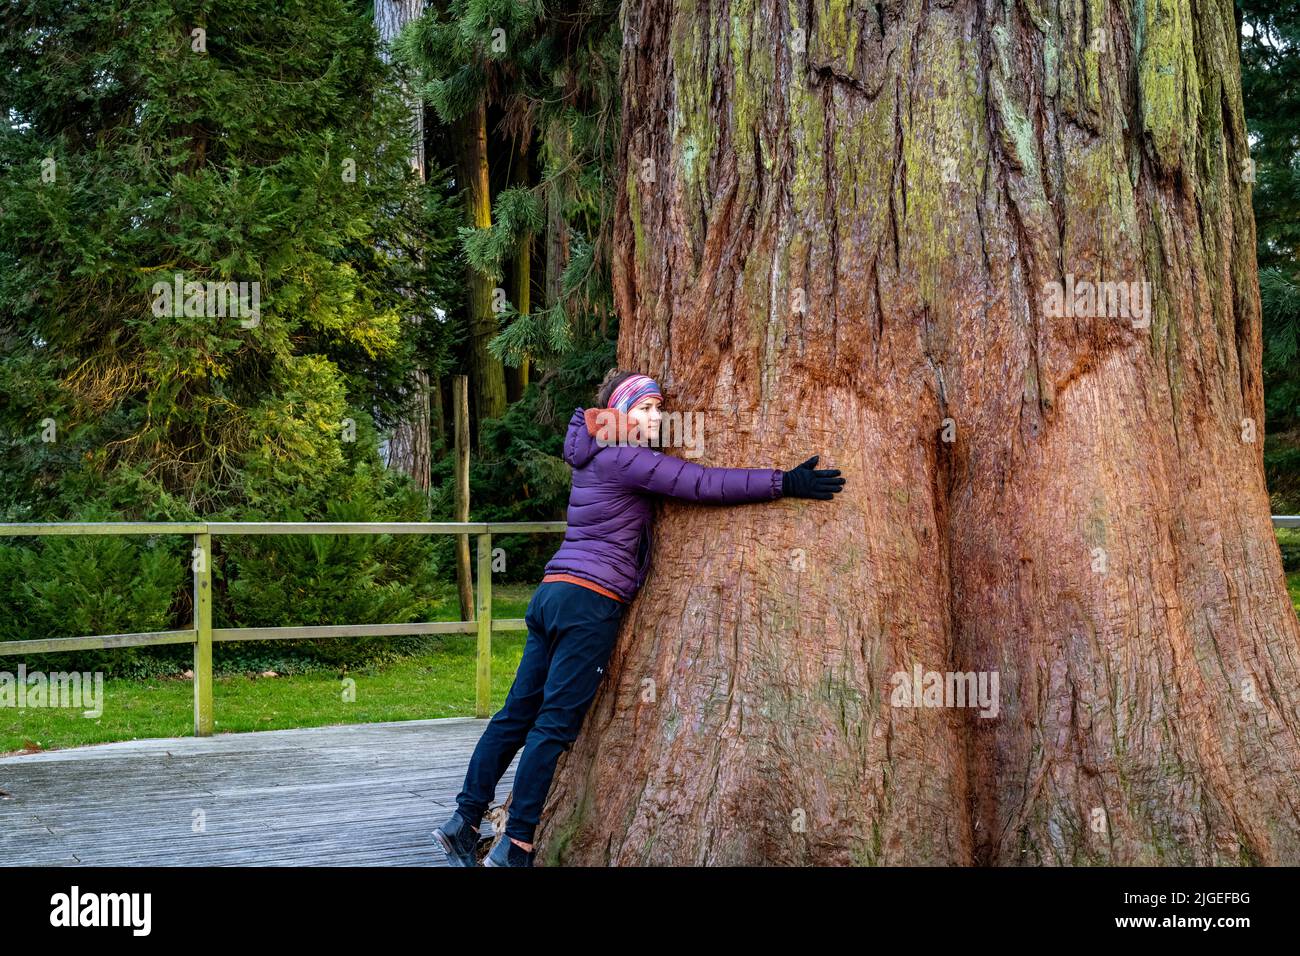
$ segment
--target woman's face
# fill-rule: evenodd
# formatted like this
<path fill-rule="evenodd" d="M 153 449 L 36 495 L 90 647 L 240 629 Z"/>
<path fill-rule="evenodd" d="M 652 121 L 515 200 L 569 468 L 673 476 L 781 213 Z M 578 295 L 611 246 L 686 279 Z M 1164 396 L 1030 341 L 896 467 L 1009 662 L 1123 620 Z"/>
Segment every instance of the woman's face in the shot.
<path fill-rule="evenodd" d="M 660 396 L 651 395 L 644 398 L 628 411 L 627 415 L 629 436 L 629 441 L 633 441 L 637 435 L 643 436 L 649 444 L 656 444 L 658 440 L 661 418 L 660 406 L 661 400 Z"/>

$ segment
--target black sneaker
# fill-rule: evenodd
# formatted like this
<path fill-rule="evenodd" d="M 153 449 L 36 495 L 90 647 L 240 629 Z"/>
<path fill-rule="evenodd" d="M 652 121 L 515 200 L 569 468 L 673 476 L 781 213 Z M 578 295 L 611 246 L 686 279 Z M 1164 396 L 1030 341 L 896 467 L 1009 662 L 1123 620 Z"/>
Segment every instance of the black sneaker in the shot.
<path fill-rule="evenodd" d="M 484 866 L 499 866 L 532 867 L 535 851 L 526 851 L 517 845 L 507 836 L 503 835 L 502 839 L 495 845 L 484 861 Z"/>
<path fill-rule="evenodd" d="M 432 831 L 433 838 L 443 849 L 451 866 L 473 867 L 477 865 L 477 858 L 475 852 L 480 836 L 459 813 L 455 812 L 448 820 Z"/>

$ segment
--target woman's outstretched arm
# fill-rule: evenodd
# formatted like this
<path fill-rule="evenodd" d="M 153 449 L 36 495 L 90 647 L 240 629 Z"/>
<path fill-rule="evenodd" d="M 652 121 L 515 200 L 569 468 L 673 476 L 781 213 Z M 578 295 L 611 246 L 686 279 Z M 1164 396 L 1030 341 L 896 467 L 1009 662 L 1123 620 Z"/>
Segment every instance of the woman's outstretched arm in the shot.
<path fill-rule="evenodd" d="M 707 467 L 657 451 L 647 446 L 628 445 L 614 448 L 611 454 L 601 456 L 608 479 L 627 490 L 668 496 L 693 502 L 718 504 L 736 504 L 769 501 L 783 496 L 783 471 L 771 468 Z"/>
<path fill-rule="evenodd" d="M 670 456 L 646 446 L 618 446 L 603 462 L 607 478 L 627 490 L 663 495 L 700 503 L 735 504 L 768 501 L 783 497 L 795 497 L 830 500 L 841 491 L 845 482 L 839 469 L 813 469 L 819 458 L 816 454 L 792 470 L 719 467 L 707 467 Z"/>

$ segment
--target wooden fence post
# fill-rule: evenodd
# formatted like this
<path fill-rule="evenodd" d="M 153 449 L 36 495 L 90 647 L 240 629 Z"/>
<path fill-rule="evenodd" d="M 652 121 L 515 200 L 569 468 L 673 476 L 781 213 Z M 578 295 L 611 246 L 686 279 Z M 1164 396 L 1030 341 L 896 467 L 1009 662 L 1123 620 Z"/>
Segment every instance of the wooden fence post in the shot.
<path fill-rule="evenodd" d="M 470 439 L 469 434 L 468 376 L 458 375 L 452 379 L 455 454 L 454 497 L 454 522 L 468 522 L 470 509 L 469 490 Z M 460 602 L 461 620 L 472 620 L 475 612 L 472 583 L 469 534 L 458 535 L 456 545 L 457 585 Z"/>
<path fill-rule="evenodd" d="M 211 535 L 207 533 L 194 534 L 194 551 L 192 556 L 193 580 L 193 613 L 196 636 L 193 666 L 194 713 L 194 732 L 196 737 L 210 736 L 213 732 L 212 659 L 212 564 Z"/>
<path fill-rule="evenodd" d="M 476 681 L 476 716 L 480 718 L 488 717 L 490 708 L 490 683 L 492 608 L 491 549 L 492 535 L 488 533 L 478 534 L 477 549 L 477 658 Z"/>

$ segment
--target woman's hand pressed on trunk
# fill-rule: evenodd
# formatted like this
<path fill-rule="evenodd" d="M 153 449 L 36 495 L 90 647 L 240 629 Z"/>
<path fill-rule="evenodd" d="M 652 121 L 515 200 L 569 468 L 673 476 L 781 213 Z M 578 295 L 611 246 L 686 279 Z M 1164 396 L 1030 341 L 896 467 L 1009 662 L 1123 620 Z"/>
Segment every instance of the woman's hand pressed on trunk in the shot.
<path fill-rule="evenodd" d="M 783 472 L 782 481 L 782 497 L 796 497 L 829 500 L 837 493 L 842 490 L 845 480 L 838 469 L 825 469 L 815 470 L 812 466 L 816 464 L 820 455 L 815 455 L 793 469 Z"/>

